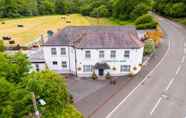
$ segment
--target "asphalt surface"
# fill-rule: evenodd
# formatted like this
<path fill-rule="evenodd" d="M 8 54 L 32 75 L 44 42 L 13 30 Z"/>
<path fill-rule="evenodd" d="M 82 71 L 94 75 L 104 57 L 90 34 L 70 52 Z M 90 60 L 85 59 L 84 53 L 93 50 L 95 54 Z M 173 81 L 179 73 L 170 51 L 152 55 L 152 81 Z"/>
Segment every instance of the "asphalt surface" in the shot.
<path fill-rule="evenodd" d="M 159 18 L 160 20 L 160 24 L 163 29 L 167 35 L 167 39 L 169 43 L 169 48 L 164 56 L 158 64 L 146 77 L 143 81 L 126 96 L 121 101 L 104 117 L 109 118 L 186 118 L 186 30 L 181 26 L 171 21 L 167 20 L 163 18 Z M 99 117 L 103 118 L 103 116 Z"/>

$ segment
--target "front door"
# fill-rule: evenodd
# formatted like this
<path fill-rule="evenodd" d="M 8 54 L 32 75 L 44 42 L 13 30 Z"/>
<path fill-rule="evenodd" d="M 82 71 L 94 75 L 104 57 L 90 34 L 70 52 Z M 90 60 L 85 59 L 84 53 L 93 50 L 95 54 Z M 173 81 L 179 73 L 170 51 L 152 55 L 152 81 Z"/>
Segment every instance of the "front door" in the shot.
<path fill-rule="evenodd" d="M 99 76 L 104 76 L 104 69 L 99 69 Z"/>

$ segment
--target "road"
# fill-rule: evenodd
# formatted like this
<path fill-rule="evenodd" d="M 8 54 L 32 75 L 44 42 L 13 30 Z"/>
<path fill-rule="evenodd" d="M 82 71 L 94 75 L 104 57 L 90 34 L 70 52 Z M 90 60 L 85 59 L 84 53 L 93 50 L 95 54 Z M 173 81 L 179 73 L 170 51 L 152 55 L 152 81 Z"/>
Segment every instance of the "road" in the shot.
<path fill-rule="evenodd" d="M 100 109 L 97 113 L 92 116 L 92 118 L 186 118 L 186 29 L 179 25 L 173 22 L 163 18 L 159 18 L 161 26 L 166 33 L 165 41 L 168 43 L 168 48 L 165 54 L 161 59 L 157 65 L 150 72 L 136 87 L 132 88 L 130 92 L 126 95 L 123 94 L 122 91 Z M 123 96 L 121 100 L 121 96 Z"/>
<path fill-rule="evenodd" d="M 186 58 L 186 30 L 182 27 L 175 23 L 167 20 L 163 18 L 159 18 L 160 20 L 160 24 L 163 29 L 166 33 L 169 41 L 169 47 L 165 55 L 159 63 L 149 74 L 146 78 L 117 105 L 105 118 L 186 118 Z"/>

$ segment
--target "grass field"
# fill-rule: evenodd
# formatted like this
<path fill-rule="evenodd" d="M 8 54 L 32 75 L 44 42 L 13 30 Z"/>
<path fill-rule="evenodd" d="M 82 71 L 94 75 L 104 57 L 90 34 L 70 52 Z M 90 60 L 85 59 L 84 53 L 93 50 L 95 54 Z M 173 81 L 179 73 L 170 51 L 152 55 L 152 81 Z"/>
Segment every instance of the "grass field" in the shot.
<path fill-rule="evenodd" d="M 25 45 L 26 45 L 37 39 L 41 37 L 41 35 L 46 35 L 47 31 L 50 30 L 54 31 L 55 32 L 58 30 L 56 29 L 61 29 L 69 25 L 75 26 L 79 26 L 100 25 L 123 25 L 132 24 L 132 22 L 124 21 L 119 21 L 103 18 L 99 18 L 99 20 L 95 18 L 87 17 L 82 16 L 78 14 L 71 14 L 73 15 L 63 16 L 66 19 L 61 19 L 62 15 L 43 16 L 37 17 L 26 18 L 14 19 L 0 19 L 0 38 L 1 40 L 3 36 L 11 36 L 14 41 L 15 39 L 16 43 L 16 44 Z M 24 25 L 24 27 L 20 28 L 21 27 L 17 27 L 17 25 Z M 66 23 L 66 21 L 71 21 L 71 23 Z M 6 24 L 2 24 L 3 20 L 5 23 Z M 5 44 L 8 45 L 7 41 Z"/>

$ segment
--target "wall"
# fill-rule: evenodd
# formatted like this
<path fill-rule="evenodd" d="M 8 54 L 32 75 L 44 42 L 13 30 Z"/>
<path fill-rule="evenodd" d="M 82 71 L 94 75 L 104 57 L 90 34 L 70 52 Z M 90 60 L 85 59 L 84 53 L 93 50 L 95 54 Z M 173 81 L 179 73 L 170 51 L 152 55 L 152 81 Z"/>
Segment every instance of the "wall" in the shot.
<path fill-rule="evenodd" d="M 75 56 L 74 57 L 75 53 L 75 52 L 73 48 L 65 46 L 46 46 L 44 47 L 43 47 L 45 58 L 45 60 L 48 66 L 51 70 L 54 70 L 60 73 L 75 73 L 75 58 L 74 60 Z M 56 48 L 57 50 L 57 55 L 52 55 L 51 52 L 51 48 Z M 61 61 L 66 61 L 67 63 L 67 68 L 62 68 L 61 63 L 63 62 Z M 65 48 L 66 50 L 66 55 L 61 55 L 61 48 Z M 58 63 L 58 65 L 53 65 L 52 63 L 53 61 L 57 61 Z"/>
<path fill-rule="evenodd" d="M 83 72 L 83 65 L 93 65 L 93 66 L 97 63 L 103 63 L 105 62 L 110 65 L 111 69 L 109 70 L 105 70 L 105 75 L 108 71 L 113 76 L 120 76 L 129 74 L 131 72 L 121 72 L 120 70 L 120 66 L 123 65 L 131 65 L 131 69 L 134 69 L 132 68 L 137 67 L 137 70 L 134 71 L 137 71 L 133 73 L 139 72 L 138 71 L 142 68 L 139 67 L 139 64 L 142 64 L 143 52 L 143 48 L 139 49 L 129 49 L 130 53 L 130 58 L 126 58 L 124 57 L 124 53 L 125 49 L 90 49 L 91 53 L 91 58 L 89 59 L 85 58 L 85 51 L 90 50 L 88 49 L 77 49 L 77 68 L 81 68 L 81 70 L 78 70 L 78 76 L 85 76 L 87 77 L 92 75 L 92 72 L 86 72 L 88 73 Z M 112 50 L 116 50 L 116 58 L 110 58 L 110 51 Z M 105 58 L 99 58 L 99 51 L 101 51 L 101 50 L 105 52 Z M 113 70 L 114 66 L 116 69 L 117 70 Z M 96 69 L 96 74 L 98 74 L 98 72 Z"/>

